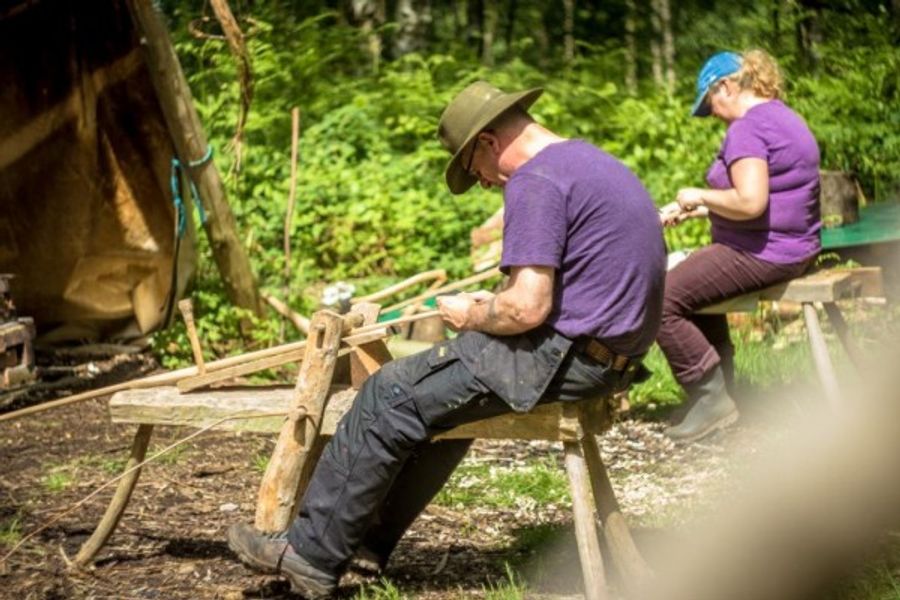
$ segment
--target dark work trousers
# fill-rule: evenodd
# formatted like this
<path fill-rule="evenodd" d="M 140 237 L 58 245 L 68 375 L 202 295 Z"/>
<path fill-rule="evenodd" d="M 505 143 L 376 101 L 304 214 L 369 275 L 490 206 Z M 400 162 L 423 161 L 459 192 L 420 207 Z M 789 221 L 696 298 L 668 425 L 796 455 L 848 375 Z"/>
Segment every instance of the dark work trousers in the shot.
<path fill-rule="evenodd" d="M 657 341 L 665 355 L 676 378 L 683 386 L 697 382 L 721 363 L 729 388 L 733 379 L 733 359 L 734 351 L 725 314 L 695 314 L 701 309 L 746 293 L 752 292 L 801 275 L 806 271 L 814 258 L 791 264 L 777 264 L 761 260 L 721 244 L 715 243 L 692 253 L 667 273 L 666 280 L 662 322 Z"/>
<path fill-rule="evenodd" d="M 288 536 L 292 547 L 311 564 L 331 574 L 341 575 L 361 543 L 385 557 L 421 509 L 425 507 L 465 455 L 470 440 L 430 442 L 432 437 L 459 425 L 511 412 L 513 408 L 478 379 L 459 353 L 491 352 L 481 341 L 473 345 L 472 339 L 490 339 L 482 334 L 464 334 L 430 350 L 389 363 L 365 382 L 350 410 L 340 422 L 334 437 L 329 441 L 314 472 Z M 540 402 L 573 401 L 607 395 L 622 386 L 621 374 L 596 362 L 572 347 L 561 355 Z"/>

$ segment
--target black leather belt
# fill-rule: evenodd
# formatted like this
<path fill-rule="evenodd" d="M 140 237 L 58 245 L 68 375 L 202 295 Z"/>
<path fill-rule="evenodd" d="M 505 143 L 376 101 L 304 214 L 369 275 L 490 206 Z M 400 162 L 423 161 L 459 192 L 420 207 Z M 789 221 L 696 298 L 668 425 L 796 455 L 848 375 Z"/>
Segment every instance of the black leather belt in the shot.
<path fill-rule="evenodd" d="M 620 372 L 624 372 L 633 364 L 635 369 L 640 363 L 643 357 L 631 357 L 617 354 L 598 340 L 593 338 L 581 338 L 577 346 L 583 353 L 598 363 L 609 365 L 615 371 Z"/>

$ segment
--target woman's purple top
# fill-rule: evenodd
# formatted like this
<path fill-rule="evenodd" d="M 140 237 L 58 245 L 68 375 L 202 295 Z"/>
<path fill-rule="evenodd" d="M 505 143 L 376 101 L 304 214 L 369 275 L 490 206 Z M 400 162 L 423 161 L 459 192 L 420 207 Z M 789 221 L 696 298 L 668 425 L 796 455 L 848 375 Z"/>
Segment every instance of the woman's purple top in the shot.
<path fill-rule="evenodd" d="M 780 100 L 773 100 L 751 107 L 742 118 L 730 124 L 718 154 L 707 174 L 707 183 L 714 189 L 733 189 L 728 168 L 741 158 L 759 158 L 767 161 L 769 177 L 769 202 L 763 214 L 751 220 L 737 221 L 710 213 L 713 240 L 766 261 L 781 264 L 796 263 L 807 259 L 820 251 L 819 166 L 819 147 L 804 120 Z"/>

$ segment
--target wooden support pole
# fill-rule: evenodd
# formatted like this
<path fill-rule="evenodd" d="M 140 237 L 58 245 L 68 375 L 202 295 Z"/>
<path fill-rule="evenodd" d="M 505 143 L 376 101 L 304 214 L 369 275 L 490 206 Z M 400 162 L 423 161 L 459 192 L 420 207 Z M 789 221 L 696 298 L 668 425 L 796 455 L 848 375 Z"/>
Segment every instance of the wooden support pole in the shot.
<path fill-rule="evenodd" d="M 201 347 L 194 319 L 192 302 L 190 298 L 186 298 L 178 301 L 178 307 L 185 322 L 186 328 L 194 359 L 199 374 L 202 375 L 206 373 L 206 369 Z"/>
<path fill-rule="evenodd" d="M 285 531 L 294 516 L 297 502 L 297 494 L 306 462 L 314 460 L 317 440 L 339 348 L 342 325 L 342 316 L 330 311 L 319 311 L 313 316 L 306 354 L 297 379 L 295 403 L 289 416 L 283 426 L 259 490 L 255 526 L 259 530 L 265 532 Z"/>
<path fill-rule="evenodd" d="M 823 304 L 825 312 L 846 352 L 850 359 L 858 370 L 862 370 L 863 360 L 863 355 L 854 342 L 850 334 L 849 329 L 837 304 L 833 302 L 827 302 Z"/>
<path fill-rule="evenodd" d="M 191 93 L 163 20 L 151 0 L 128 0 L 128 5 L 144 50 L 146 63 L 169 131 L 178 156 L 184 165 L 207 156 L 208 144 L 199 117 L 193 104 Z M 261 317 L 263 310 L 249 260 L 238 235 L 234 216 L 229 206 L 221 177 L 210 159 L 187 170 L 196 185 L 208 217 L 204 226 L 218 268 L 230 300 L 236 305 L 250 310 Z"/>
<path fill-rule="evenodd" d="M 818 375 L 827 399 L 832 409 L 836 412 L 840 411 L 843 404 L 839 386 L 828 351 L 827 344 L 821 329 L 815 307 L 811 302 L 804 302 L 802 305 L 811 351 Z"/>
<path fill-rule="evenodd" d="M 132 444 L 130 456 L 124 470 L 127 474 L 119 482 L 115 493 L 102 518 L 92 535 L 81 547 L 73 562 L 77 565 L 82 566 L 91 562 L 115 530 L 128 504 L 141 472 L 141 468 L 128 472 L 144 460 L 154 426 L 142 423 L 138 428 Z"/>
<path fill-rule="evenodd" d="M 564 441 L 565 463 L 572 496 L 575 532 L 585 589 L 584 594 L 586 600 L 607 600 L 607 594 L 604 569 L 594 517 L 594 506 L 591 497 L 587 471 L 581 449 L 577 442 Z"/>
<path fill-rule="evenodd" d="M 581 411 L 579 406 L 563 402 L 558 426 L 560 437 L 564 443 L 565 463 L 571 491 L 576 539 L 584 583 L 585 600 L 604 600 L 608 599 L 603 561 L 599 543 L 594 515 L 595 506 L 592 496 L 587 465 L 580 445 L 586 435 L 581 422 Z"/>
<path fill-rule="evenodd" d="M 604 536 L 612 558 L 628 589 L 632 591 L 639 589 L 641 585 L 646 583 L 653 574 L 636 547 L 628 526 L 622 514 L 600 453 L 596 439 L 593 434 L 586 434 L 581 443 L 589 475 L 598 514 L 602 524 Z"/>

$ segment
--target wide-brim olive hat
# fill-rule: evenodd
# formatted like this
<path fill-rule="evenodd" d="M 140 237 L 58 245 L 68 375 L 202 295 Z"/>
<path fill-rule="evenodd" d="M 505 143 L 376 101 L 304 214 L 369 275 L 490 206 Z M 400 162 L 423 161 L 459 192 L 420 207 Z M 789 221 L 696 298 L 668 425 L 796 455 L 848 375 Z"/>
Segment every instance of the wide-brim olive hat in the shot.
<path fill-rule="evenodd" d="M 456 195 L 467 191 L 478 179 L 467 172 L 461 162 L 462 155 L 479 133 L 488 127 L 490 123 L 514 106 L 519 105 L 523 110 L 527 110 L 543 92 L 542 87 L 514 93 L 506 93 L 484 81 L 476 81 L 460 92 L 448 105 L 441 116 L 438 127 L 438 136 L 443 146 L 453 155 L 446 168 L 445 179 L 450 191 Z"/>

